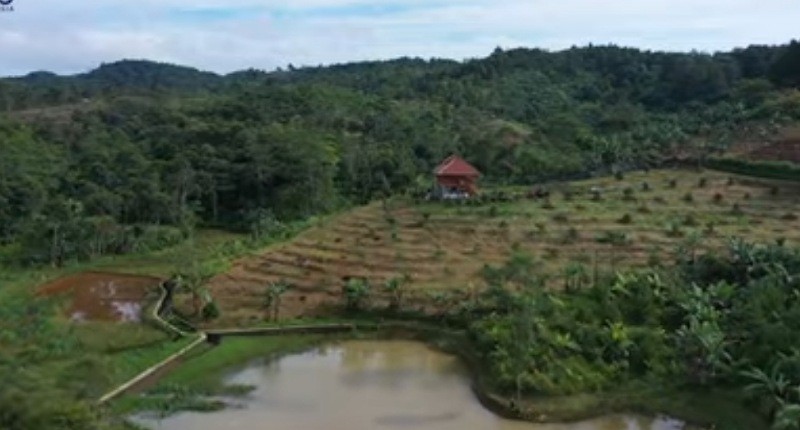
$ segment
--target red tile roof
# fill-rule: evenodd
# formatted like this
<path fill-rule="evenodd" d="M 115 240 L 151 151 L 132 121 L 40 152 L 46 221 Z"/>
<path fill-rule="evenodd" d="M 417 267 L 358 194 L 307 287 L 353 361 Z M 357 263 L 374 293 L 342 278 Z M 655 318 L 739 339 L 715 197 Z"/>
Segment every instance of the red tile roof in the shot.
<path fill-rule="evenodd" d="M 473 166 L 462 158 L 455 155 L 452 155 L 447 158 L 434 170 L 434 174 L 438 176 L 471 176 L 475 177 L 480 176 L 480 172 Z"/>

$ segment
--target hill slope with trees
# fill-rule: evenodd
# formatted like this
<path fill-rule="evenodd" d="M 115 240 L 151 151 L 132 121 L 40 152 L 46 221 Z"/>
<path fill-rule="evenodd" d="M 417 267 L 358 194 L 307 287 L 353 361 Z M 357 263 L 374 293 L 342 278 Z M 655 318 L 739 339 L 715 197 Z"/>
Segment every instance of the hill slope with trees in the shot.
<path fill-rule="evenodd" d="M 658 165 L 677 159 L 699 158 L 723 150 L 741 135 L 763 137 L 800 118 L 800 94 L 797 89 L 800 45 L 756 46 L 713 54 L 652 52 L 612 46 L 591 46 L 555 52 L 532 49 L 497 50 L 487 58 L 464 61 L 406 59 L 271 71 L 248 70 L 223 76 L 175 65 L 129 60 L 104 65 L 87 73 L 68 77 L 42 72 L 0 80 L 0 257 L 13 255 L 15 260 L 60 264 L 63 260 L 158 246 L 179 240 L 184 231 L 197 223 L 243 229 L 270 220 L 296 219 L 403 190 L 421 190 L 427 183 L 429 170 L 450 153 L 461 153 L 483 172 L 485 183 L 525 184 L 615 170 Z"/>

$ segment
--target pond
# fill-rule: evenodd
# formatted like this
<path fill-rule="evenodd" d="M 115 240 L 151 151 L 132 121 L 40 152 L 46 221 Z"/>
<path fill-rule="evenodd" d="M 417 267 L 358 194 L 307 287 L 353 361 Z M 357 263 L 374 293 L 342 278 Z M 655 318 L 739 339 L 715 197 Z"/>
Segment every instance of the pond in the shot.
<path fill-rule="evenodd" d="M 671 430 L 685 428 L 681 422 L 665 418 L 647 418 L 630 415 L 616 415 L 573 424 L 536 424 L 503 419 L 486 409 L 479 403 L 471 389 L 469 376 L 457 358 L 434 350 L 421 343 L 406 341 L 348 341 L 322 347 L 305 353 L 287 356 L 276 360 L 257 360 L 225 377 L 228 383 L 253 385 L 256 389 L 235 407 L 212 413 L 183 412 L 160 420 L 152 417 L 138 416 L 135 421 L 150 428 L 168 430 L 251 430 L 267 428 L 278 430 L 358 430 L 381 429 L 454 430 Z"/>

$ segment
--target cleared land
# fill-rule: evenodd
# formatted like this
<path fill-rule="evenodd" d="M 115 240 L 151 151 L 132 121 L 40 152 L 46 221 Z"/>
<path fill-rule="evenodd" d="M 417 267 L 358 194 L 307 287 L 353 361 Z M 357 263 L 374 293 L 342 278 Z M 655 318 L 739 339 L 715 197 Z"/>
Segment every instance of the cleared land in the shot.
<path fill-rule="evenodd" d="M 40 287 L 38 293 L 45 296 L 69 294 L 72 299 L 67 314 L 72 321 L 98 320 L 107 321 L 139 322 L 141 318 L 140 314 L 146 296 L 155 290 L 162 279 L 151 277 L 114 274 L 98 272 L 85 272 L 78 274 L 62 277 Z"/>
<path fill-rule="evenodd" d="M 730 236 L 759 241 L 785 240 L 787 244 L 800 244 L 800 184 L 739 177 L 711 171 L 664 170 L 628 174 L 621 180 L 611 177 L 550 186 L 551 196 L 547 199 L 529 199 L 522 188 L 489 191 L 498 201 L 466 204 L 420 203 L 397 199 L 386 204 L 376 203 L 350 211 L 304 233 L 292 241 L 237 262 L 231 270 L 210 280 L 209 286 L 222 311 L 222 320 L 214 325 L 248 325 L 265 318 L 264 292 L 271 283 L 284 281 L 293 287 L 282 299 L 281 317 L 315 315 L 327 306 L 341 301 L 341 288 L 350 278 L 365 278 L 376 291 L 390 278 L 405 278 L 408 295 L 437 299 L 456 290 L 467 295 L 483 286 L 481 272 L 485 265 L 501 265 L 515 253 L 529 252 L 539 264 L 538 271 L 551 287 L 559 287 L 580 271 L 590 278 L 595 272 L 673 262 L 677 252 L 702 252 L 721 248 Z"/>

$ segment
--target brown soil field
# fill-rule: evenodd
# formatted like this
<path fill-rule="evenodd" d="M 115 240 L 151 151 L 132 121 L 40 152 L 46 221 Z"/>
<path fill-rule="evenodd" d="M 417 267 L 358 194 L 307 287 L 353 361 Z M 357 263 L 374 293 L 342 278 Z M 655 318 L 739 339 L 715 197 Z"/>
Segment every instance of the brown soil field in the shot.
<path fill-rule="evenodd" d="M 37 294 L 48 297 L 57 296 L 65 296 L 69 298 L 66 313 L 71 320 L 78 321 L 90 320 L 95 321 L 105 321 L 136 322 L 140 321 L 140 314 L 146 298 L 162 280 L 154 277 L 96 272 L 85 272 L 62 277 L 41 286 L 37 289 Z"/>
<path fill-rule="evenodd" d="M 554 288 L 564 285 L 566 265 L 581 264 L 591 273 L 595 268 L 606 271 L 674 261 L 681 245 L 691 237 L 697 237 L 697 253 L 724 249 L 727 238 L 738 237 L 756 241 L 772 241 L 779 238 L 800 245 L 800 184 L 769 181 L 709 172 L 663 170 L 627 175 L 624 181 L 607 178 L 556 185 L 549 205 L 527 199 L 479 206 L 432 203 L 415 204 L 405 199 L 393 199 L 386 209 L 380 202 L 361 207 L 328 220 L 289 242 L 236 262 L 231 270 L 212 279 L 208 285 L 223 314 L 215 325 L 244 326 L 263 321 L 268 311 L 262 307 L 269 284 L 284 281 L 292 286 L 282 299 L 281 317 L 316 316 L 341 302 L 341 288 L 351 278 L 364 278 L 376 293 L 391 278 L 406 278 L 407 305 L 417 306 L 437 300 L 455 302 L 485 286 L 481 275 L 484 265 L 503 265 L 516 251 L 532 254 L 546 283 Z M 610 244 L 601 238 L 610 234 L 624 234 L 624 243 Z M 588 190 L 595 186 L 603 190 L 603 200 L 594 202 Z M 569 186 L 574 195 L 567 199 L 557 189 Z M 386 303 L 385 297 L 378 293 L 372 304 Z M 634 189 L 633 197 L 623 198 L 624 188 Z"/>

